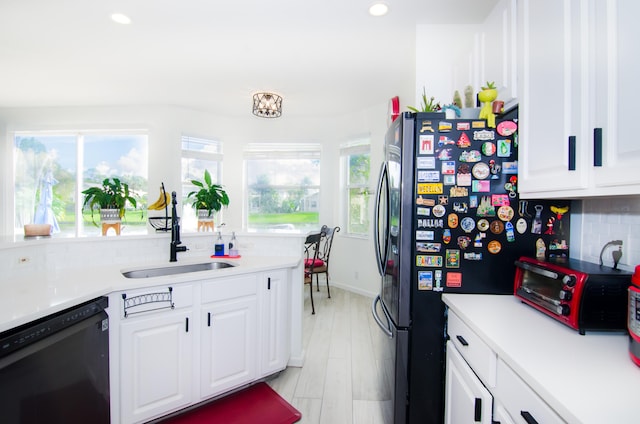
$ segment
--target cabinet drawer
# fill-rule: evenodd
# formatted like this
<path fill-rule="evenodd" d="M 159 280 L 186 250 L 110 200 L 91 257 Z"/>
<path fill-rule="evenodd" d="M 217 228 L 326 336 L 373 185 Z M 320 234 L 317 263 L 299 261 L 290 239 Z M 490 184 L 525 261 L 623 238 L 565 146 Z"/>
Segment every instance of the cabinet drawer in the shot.
<path fill-rule="evenodd" d="M 496 365 L 497 357 L 490 347 L 483 342 L 478 335 L 465 324 L 456 314 L 449 310 L 448 319 L 448 333 L 451 340 L 467 362 L 487 387 L 494 387 L 496 383 Z"/>
<path fill-rule="evenodd" d="M 498 360 L 497 367 L 497 378 L 496 397 L 498 397 L 511 416 L 518 423 L 561 424 L 565 422 L 507 365 L 502 360 Z"/>
<path fill-rule="evenodd" d="M 258 290 L 257 281 L 258 281 L 256 276 L 251 274 L 234 277 L 217 279 L 202 284 L 202 302 L 205 303 L 236 298 L 245 296 L 256 295 Z"/>

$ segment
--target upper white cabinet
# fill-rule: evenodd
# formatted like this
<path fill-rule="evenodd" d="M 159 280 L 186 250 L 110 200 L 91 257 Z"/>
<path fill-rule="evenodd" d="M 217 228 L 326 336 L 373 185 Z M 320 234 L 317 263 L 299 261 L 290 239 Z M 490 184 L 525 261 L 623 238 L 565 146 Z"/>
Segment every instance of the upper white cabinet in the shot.
<path fill-rule="evenodd" d="M 482 25 L 482 30 L 476 35 L 479 39 L 478 63 L 479 69 L 478 75 L 479 79 L 478 86 L 474 87 L 477 92 L 488 81 L 494 81 L 499 92 L 498 99 L 504 101 L 507 109 L 517 103 L 517 67 L 516 44 L 517 15 L 516 0 L 501 0 L 495 7 Z"/>
<path fill-rule="evenodd" d="M 632 168 L 640 163 L 640 145 L 632 140 L 633 112 L 631 95 L 640 84 L 634 76 L 640 68 L 638 58 L 633 49 L 633 40 L 637 40 L 640 30 L 632 19 L 640 10 L 640 3 L 632 0 L 585 1 L 579 0 L 518 0 L 518 18 L 519 132 L 519 194 L 525 198 L 583 197 L 605 195 L 637 194 L 640 190 L 640 175 Z"/>

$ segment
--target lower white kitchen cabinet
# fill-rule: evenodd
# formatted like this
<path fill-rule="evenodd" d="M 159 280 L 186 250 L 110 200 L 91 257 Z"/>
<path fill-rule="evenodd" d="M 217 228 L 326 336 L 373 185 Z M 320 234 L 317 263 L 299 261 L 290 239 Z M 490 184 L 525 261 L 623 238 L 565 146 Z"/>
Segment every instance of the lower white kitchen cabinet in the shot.
<path fill-rule="evenodd" d="M 257 284 L 257 276 L 252 274 L 204 283 L 202 287 L 202 306 L 201 313 L 203 326 L 200 351 L 201 357 L 201 395 L 203 399 L 223 393 L 228 390 L 249 382 L 256 378 L 257 372 Z"/>
<path fill-rule="evenodd" d="M 445 424 L 471 423 L 492 424 L 492 395 L 485 387 L 451 342 L 447 342 L 445 410 Z"/>
<path fill-rule="evenodd" d="M 261 349 L 260 376 L 266 376 L 283 369 L 290 354 L 290 307 L 291 291 L 289 287 L 288 270 L 276 270 L 262 274 L 259 282 L 261 315 L 260 329 L 262 345 Z"/>
<path fill-rule="evenodd" d="M 539 423 L 552 424 L 560 424 L 565 422 L 513 371 L 501 360 L 498 360 L 496 394 L 500 399 L 511 416 L 519 422 L 525 422 L 529 424 Z"/>
<path fill-rule="evenodd" d="M 478 422 L 491 424 L 495 423 L 506 424 L 511 423 L 536 424 L 534 423 L 557 424 L 565 422 L 514 372 L 500 359 L 499 354 L 491 350 L 487 343 L 457 315 L 449 309 L 448 316 L 448 334 L 450 339 L 447 343 L 445 415 L 445 423 L 450 424 Z"/>
<path fill-rule="evenodd" d="M 110 316 L 110 346 L 112 422 L 125 424 L 146 422 L 225 393 L 286 368 L 291 350 L 291 281 L 289 269 L 276 269 L 269 271 L 243 274 L 112 293 L 109 298 L 112 309 Z M 126 298 L 134 306 L 125 310 Z"/>
<path fill-rule="evenodd" d="M 143 422 L 162 415 L 167 411 L 180 409 L 192 403 L 193 397 L 191 371 L 194 352 L 194 343 L 193 312 L 189 301 L 192 285 L 187 285 L 176 290 L 185 294 L 186 302 L 178 296 L 179 307 L 171 307 L 170 301 L 155 303 L 140 303 L 139 308 L 148 308 L 158 305 L 164 309 L 147 310 L 138 314 L 133 309 L 122 321 L 119 328 L 120 336 L 120 418 L 122 423 L 132 423 Z M 127 293 L 131 299 L 134 295 L 159 297 L 168 292 L 166 287 L 148 289 L 141 293 Z"/>

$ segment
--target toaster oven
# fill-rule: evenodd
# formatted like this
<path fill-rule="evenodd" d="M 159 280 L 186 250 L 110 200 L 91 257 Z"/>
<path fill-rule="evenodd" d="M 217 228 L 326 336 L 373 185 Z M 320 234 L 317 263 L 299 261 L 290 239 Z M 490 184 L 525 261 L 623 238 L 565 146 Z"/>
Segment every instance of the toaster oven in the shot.
<path fill-rule="evenodd" d="M 516 268 L 513 294 L 527 304 L 583 334 L 587 331 L 625 331 L 627 319 L 627 299 L 631 276 L 628 272 L 574 259 L 562 259 L 562 262 L 542 261 L 527 257 L 522 257 L 515 262 Z"/>

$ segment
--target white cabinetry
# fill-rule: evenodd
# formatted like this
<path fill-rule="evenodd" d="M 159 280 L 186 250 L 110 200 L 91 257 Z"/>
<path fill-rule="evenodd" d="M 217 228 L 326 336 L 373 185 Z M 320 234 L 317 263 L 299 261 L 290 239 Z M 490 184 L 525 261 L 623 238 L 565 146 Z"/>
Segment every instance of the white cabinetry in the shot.
<path fill-rule="evenodd" d="M 257 326 L 257 276 L 253 274 L 211 281 L 202 284 L 202 303 L 201 320 L 203 324 L 201 352 L 201 398 L 207 398 L 252 381 L 257 376 L 257 345 L 258 341 Z"/>
<path fill-rule="evenodd" d="M 289 309 L 291 291 L 288 284 L 288 270 L 277 270 L 262 274 L 259 283 L 261 306 L 261 315 L 260 329 L 262 345 L 260 349 L 261 353 L 260 375 L 265 376 L 285 368 L 290 351 L 290 343 L 289 339 L 290 329 L 290 307 Z"/>
<path fill-rule="evenodd" d="M 453 312 L 449 309 L 448 318 L 448 332 L 450 339 L 447 343 L 445 418 L 447 424 L 474 422 L 488 423 L 497 422 L 502 424 L 517 423 L 547 423 L 551 424 L 564 422 L 516 373 L 512 371 L 480 337 Z"/>
<path fill-rule="evenodd" d="M 173 298 L 174 308 L 170 308 L 170 302 L 140 304 L 140 308 L 169 306 L 167 308 L 143 312 L 138 315 L 134 309 L 125 319 L 123 312 L 120 328 L 120 418 L 122 423 L 137 423 L 161 416 L 167 411 L 174 410 L 187 406 L 193 401 L 191 371 L 195 337 L 191 304 L 192 285 L 173 288 Z M 169 291 L 167 286 L 126 293 L 128 297 L 149 295 L 161 296 Z"/>
<path fill-rule="evenodd" d="M 584 1 L 578 0 L 521 0 L 518 4 L 518 64 L 520 109 L 519 144 L 519 193 L 524 198 L 583 197 L 603 195 L 636 194 L 640 191 L 640 175 L 635 168 L 640 161 L 640 146 L 633 141 L 635 113 L 632 96 L 640 86 L 636 76 L 640 68 L 640 60 L 634 51 L 633 40 L 640 36 L 640 28 L 633 20 L 640 10 L 640 3 L 633 0 Z"/>
<path fill-rule="evenodd" d="M 447 342 L 445 413 L 445 424 L 470 423 L 475 422 L 485 424 L 492 424 L 492 395 L 484 386 L 451 342 Z"/>
<path fill-rule="evenodd" d="M 127 291 L 110 294 L 110 318 L 112 413 L 115 421 L 124 424 L 146 422 L 250 383 L 285 368 L 289 359 L 291 348 L 291 297 L 290 270 L 277 269 L 266 272 L 257 272 Z M 125 310 L 125 304 L 133 305 Z"/>

